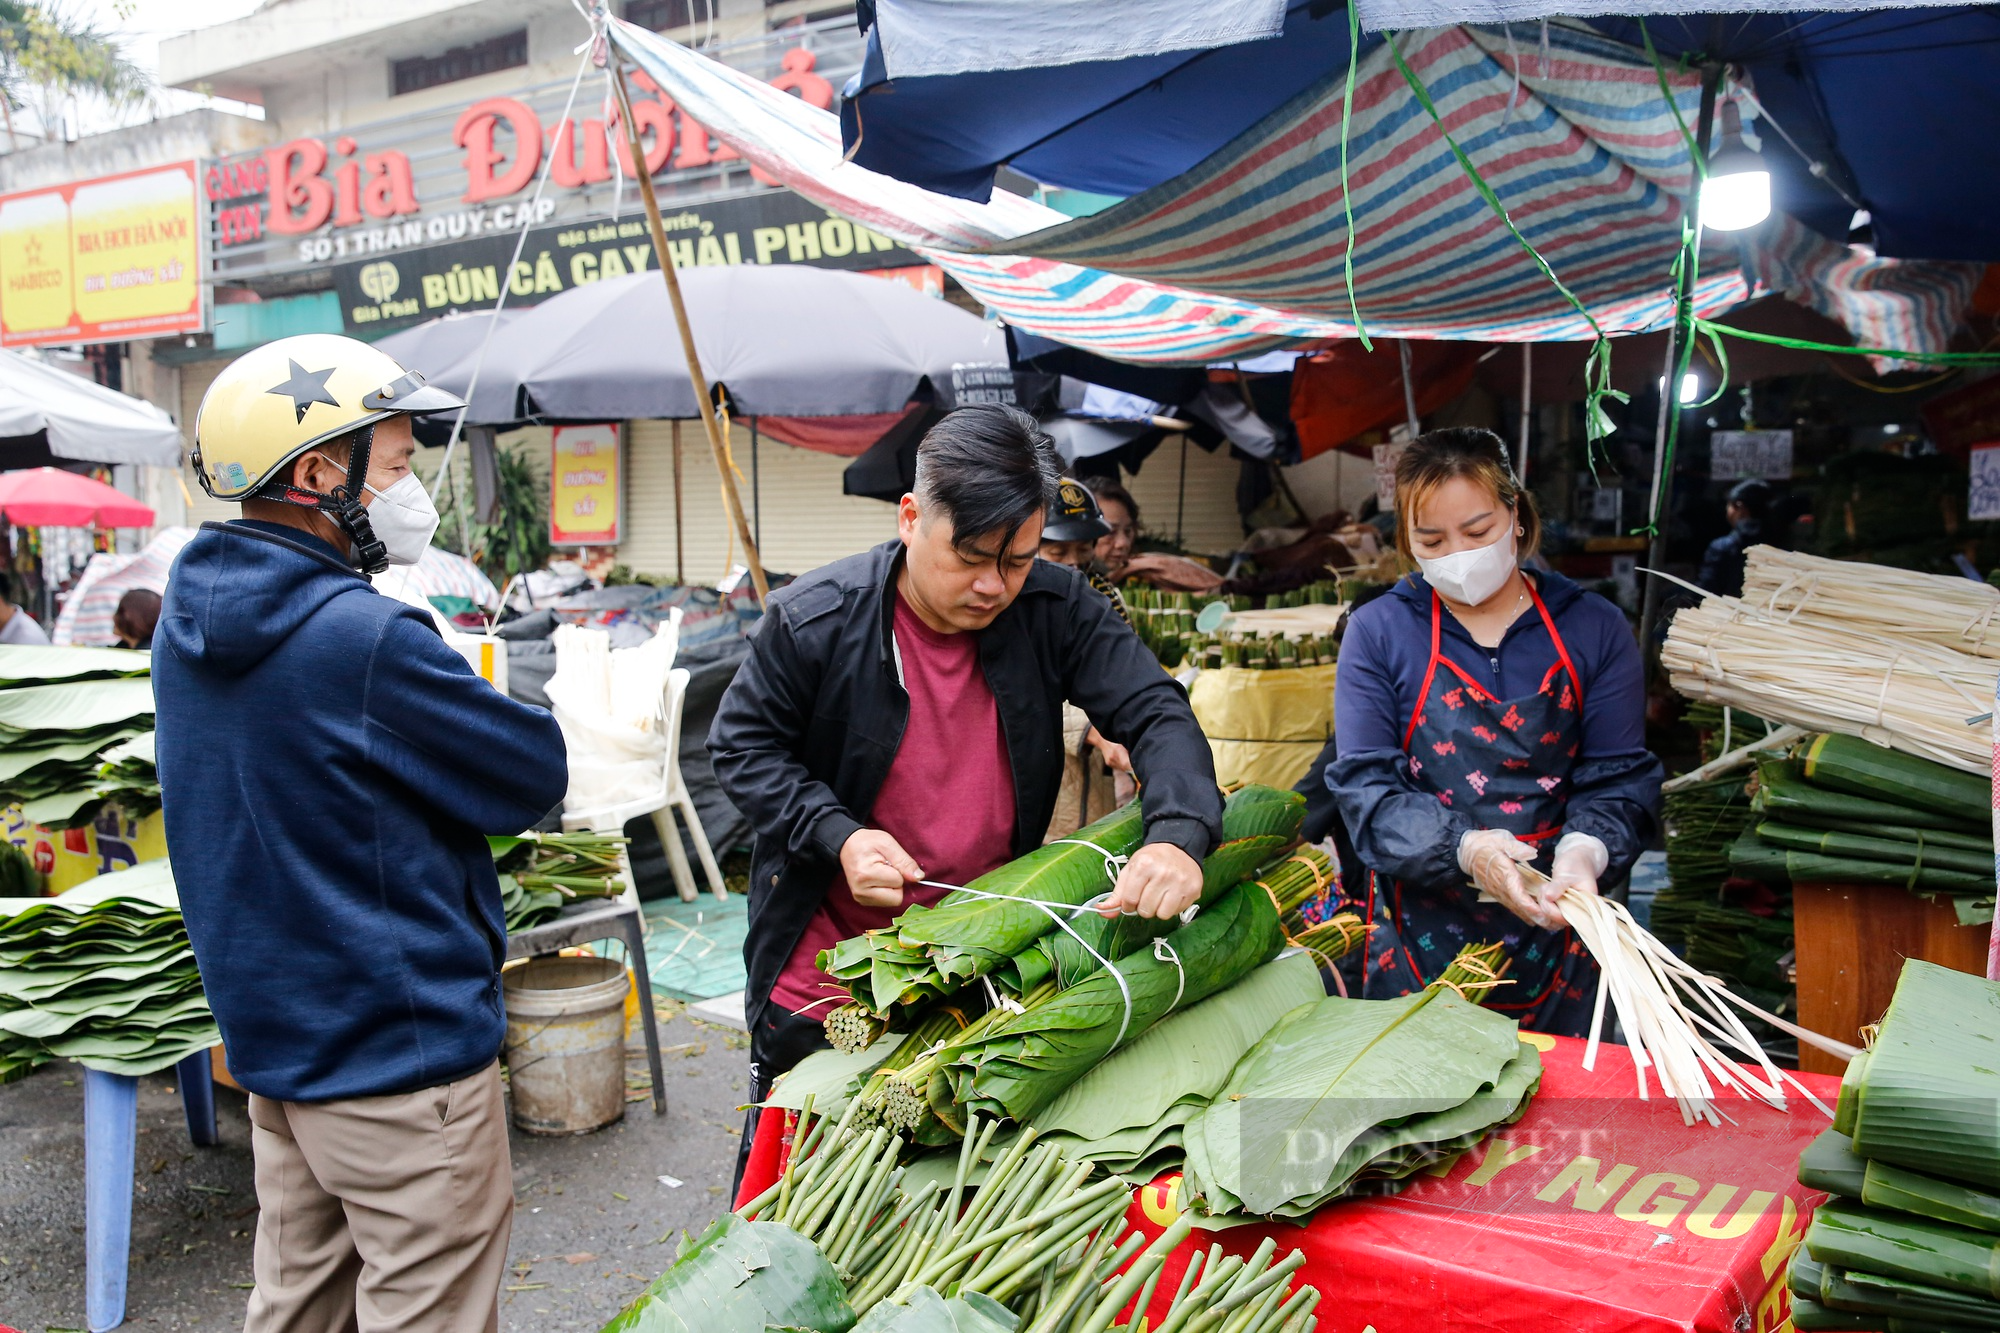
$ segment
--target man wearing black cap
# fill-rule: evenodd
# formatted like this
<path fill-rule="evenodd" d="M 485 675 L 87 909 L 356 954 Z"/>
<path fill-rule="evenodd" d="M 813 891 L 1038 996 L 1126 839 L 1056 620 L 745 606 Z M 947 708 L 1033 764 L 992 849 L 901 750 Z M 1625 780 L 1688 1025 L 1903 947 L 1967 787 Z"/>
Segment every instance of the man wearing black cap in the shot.
<path fill-rule="evenodd" d="M 1130 614 L 1117 590 L 1104 576 L 1095 558 L 1098 540 L 1111 532 L 1096 498 L 1088 488 L 1073 478 L 1064 477 L 1058 481 L 1056 500 L 1050 505 L 1041 536 L 1038 553 L 1040 559 L 1078 569 L 1092 587 L 1107 597 L 1120 618 L 1130 623 Z"/>
<path fill-rule="evenodd" d="M 1697 578 L 1699 585 L 1709 592 L 1732 596 L 1740 595 L 1744 580 L 1747 548 L 1764 541 L 1764 527 L 1774 496 L 1773 488 L 1765 481 L 1753 479 L 1741 482 L 1729 492 L 1725 516 L 1733 527 L 1730 533 L 1713 541 L 1705 550 Z"/>

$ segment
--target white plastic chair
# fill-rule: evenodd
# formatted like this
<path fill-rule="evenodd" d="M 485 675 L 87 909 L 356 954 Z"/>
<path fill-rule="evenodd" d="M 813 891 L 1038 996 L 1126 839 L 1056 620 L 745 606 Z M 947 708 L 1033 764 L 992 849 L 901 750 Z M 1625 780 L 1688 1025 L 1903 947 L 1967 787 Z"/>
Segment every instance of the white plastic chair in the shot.
<path fill-rule="evenodd" d="M 711 890 L 720 900 L 727 901 L 728 891 L 680 769 L 678 756 L 684 701 L 692 673 L 683 667 L 670 670 L 661 702 L 665 757 L 660 791 L 639 799 L 601 808 L 564 812 L 562 823 L 565 830 L 589 828 L 616 832 L 632 819 L 649 814 L 661 840 L 680 898 L 692 902 L 700 893 L 674 820 L 676 813 L 685 823 Z"/>

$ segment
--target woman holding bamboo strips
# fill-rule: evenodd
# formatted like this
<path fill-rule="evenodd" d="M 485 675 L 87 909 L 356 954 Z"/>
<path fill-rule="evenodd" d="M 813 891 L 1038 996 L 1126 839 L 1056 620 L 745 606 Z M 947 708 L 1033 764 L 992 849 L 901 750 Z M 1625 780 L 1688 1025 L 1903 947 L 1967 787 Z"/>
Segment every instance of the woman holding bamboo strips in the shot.
<path fill-rule="evenodd" d="M 1583 1036 L 1589 1024 L 1598 969 L 1566 924 L 1558 900 L 1569 887 L 1592 893 L 1622 882 L 1656 830 L 1663 768 L 1644 747 L 1642 667 L 1636 641 L 1620 611 L 1555 572 L 1524 572 L 1541 535 L 1534 502 L 1517 481 L 1498 435 L 1459 427 L 1427 433 L 1407 447 L 1396 466 L 1397 545 L 1421 570 L 1353 615 L 1344 639 L 1336 695 L 1335 758 L 1326 777 L 1368 876 L 1354 887 L 1354 906 L 1376 924 L 1364 963 L 1364 995 L 1379 999 L 1410 993 L 1444 971 L 1463 944 L 1499 938 L 1507 950 L 1507 987 L 1490 1006 L 1516 1015 L 1529 1030 Z M 1539 893 L 1527 888 L 1518 866 L 1532 861 L 1552 879 Z"/>

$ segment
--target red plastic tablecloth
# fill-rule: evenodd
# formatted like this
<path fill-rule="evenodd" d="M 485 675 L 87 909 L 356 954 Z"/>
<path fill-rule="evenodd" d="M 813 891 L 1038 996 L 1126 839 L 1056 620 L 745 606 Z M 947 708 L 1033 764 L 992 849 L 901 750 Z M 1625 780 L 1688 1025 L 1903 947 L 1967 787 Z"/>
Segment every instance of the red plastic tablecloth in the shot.
<path fill-rule="evenodd" d="M 1622 1333 L 1772 1333 L 1790 1325 L 1784 1265 L 1803 1236 L 1811 1207 L 1825 1197 L 1796 1183 L 1799 1152 L 1828 1125 L 1825 1116 L 1795 1094 L 1784 1113 L 1728 1095 L 1717 1105 L 1735 1124 L 1686 1126 L 1671 1100 L 1639 1101 L 1629 1053 L 1622 1047 L 1603 1047 L 1594 1072 L 1582 1069 L 1583 1041 L 1533 1036 L 1544 1049 L 1545 1078 L 1525 1117 L 1454 1161 L 1425 1175 L 1396 1195 L 1330 1205 L 1307 1223 L 1199 1232 L 1168 1260 L 1155 1303 L 1162 1310 L 1193 1252 L 1216 1242 L 1246 1256 L 1266 1234 L 1308 1256 L 1298 1279 L 1322 1290 L 1319 1328 L 1327 1333 L 1487 1333 L 1497 1329 L 1618 1330 Z M 782 1166 L 788 1117 L 767 1114 L 760 1123 L 741 1197 L 748 1200 L 772 1183 Z M 1156 1235 L 1177 1216 L 1179 1177 L 1174 1174 L 1135 1191 L 1132 1225 Z M 1838 1080 L 1802 1074 L 1801 1080 L 1831 1106 Z"/>

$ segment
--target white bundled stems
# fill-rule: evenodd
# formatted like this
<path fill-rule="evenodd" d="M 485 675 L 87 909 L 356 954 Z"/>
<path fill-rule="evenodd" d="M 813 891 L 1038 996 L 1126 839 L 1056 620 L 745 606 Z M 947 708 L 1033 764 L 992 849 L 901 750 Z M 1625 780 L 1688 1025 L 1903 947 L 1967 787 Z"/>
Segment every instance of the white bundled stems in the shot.
<path fill-rule="evenodd" d="M 1979 657 L 2000 658 L 2000 588 L 1963 577 L 1934 575 L 1865 563 L 1834 560 L 1761 545 L 1748 549 L 1741 601 L 1776 619 L 1823 628 L 1892 633 Z"/>
<path fill-rule="evenodd" d="M 1985 773 L 1991 765 L 1991 736 L 1985 725 L 2000 677 L 2000 631 L 1992 623 L 2000 591 L 1966 580 L 1819 559 L 1757 547 L 1751 550 L 1744 599 L 1708 595 L 1700 605 L 1676 612 L 1660 657 L 1677 692 L 1809 730 L 1845 733 L 1965 771 Z"/>
<path fill-rule="evenodd" d="M 1726 1117 L 1714 1104 L 1723 1088 L 1783 1110 L 1788 1083 L 1831 1119 L 1834 1112 L 1789 1074 L 1774 1064 L 1735 1012 L 1737 1007 L 1845 1060 L 1858 1049 L 1790 1024 L 1736 997 L 1715 979 L 1692 968 L 1635 921 L 1623 904 L 1571 888 L 1559 901 L 1569 925 L 1598 963 L 1602 973 L 1583 1067 L 1594 1070 L 1608 1006 L 1615 1013 L 1634 1062 L 1640 1099 L 1650 1099 L 1649 1068 L 1664 1094 L 1676 1100 L 1688 1125 L 1699 1119 L 1716 1126 Z M 1736 1062 L 1739 1055 L 1748 1059 L 1754 1068 Z"/>
<path fill-rule="evenodd" d="M 856 1315 L 920 1286 L 951 1296 L 977 1292 L 1011 1308 L 1021 1319 L 1021 1333 L 1138 1333 L 1169 1253 L 1189 1236 L 1195 1219 L 1187 1212 L 1150 1244 L 1125 1221 L 1132 1185 L 1116 1175 L 1091 1182 L 1092 1165 L 1071 1162 L 1027 1127 L 1002 1151 L 975 1188 L 971 1177 L 1000 1130 L 1000 1121 L 971 1119 L 948 1190 L 930 1182 L 912 1194 L 901 1189 L 903 1138 L 886 1125 L 864 1126 L 855 1099 L 839 1119 L 814 1118 L 810 1099 L 799 1117 L 793 1152 L 778 1182 L 737 1212 L 742 1218 L 786 1224 L 818 1245 L 841 1277 Z M 1249 1260 L 1220 1257 L 1220 1246 L 1194 1261 L 1157 1333 L 1313 1333 L 1317 1289 L 1290 1290 L 1290 1277 L 1304 1261 L 1297 1250 L 1274 1264 L 1275 1244 L 1268 1240 Z M 1118 1322 L 1128 1304 L 1136 1311 L 1131 1323 Z"/>

